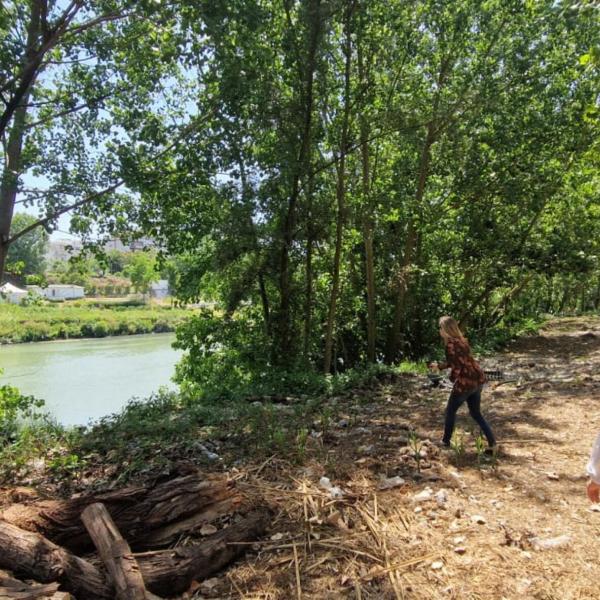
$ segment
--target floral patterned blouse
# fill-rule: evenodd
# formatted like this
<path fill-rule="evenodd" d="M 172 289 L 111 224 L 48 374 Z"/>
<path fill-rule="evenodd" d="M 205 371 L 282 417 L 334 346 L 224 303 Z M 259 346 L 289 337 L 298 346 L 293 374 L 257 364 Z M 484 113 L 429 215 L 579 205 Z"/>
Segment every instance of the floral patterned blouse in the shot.
<path fill-rule="evenodd" d="M 474 390 L 483 385 L 486 380 L 484 372 L 479 365 L 471 355 L 469 343 L 466 339 L 453 338 L 449 338 L 446 344 L 445 352 L 446 354 L 446 363 L 438 366 L 442 369 L 450 367 L 451 371 L 449 378 L 454 384 L 453 389 L 453 393 L 459 394 Z"/>

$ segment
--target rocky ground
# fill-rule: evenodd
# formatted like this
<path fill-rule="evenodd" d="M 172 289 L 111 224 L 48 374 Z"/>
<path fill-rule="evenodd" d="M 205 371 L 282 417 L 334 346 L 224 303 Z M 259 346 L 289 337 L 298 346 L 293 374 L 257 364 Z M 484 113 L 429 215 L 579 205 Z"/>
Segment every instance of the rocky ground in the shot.
<path fill-rule="evenodd" d="M 507 351 L 482 361 L 486 369 L 502 369 L 505 381 L 490 383 L 484 391 L 482 410 L 498 437 L 501 449 L 496 459 L 478 453 L 474 428 L 465 407 L 459 412 L 457 441 L 450 451 L 440 451 L 434 444 L 440 437 L 447 390 L 425 388 L 426 379 L 410 375 L 357 391 L 348 397 L 332 399 L 333 423 L 316 423 L 307 445 L 307 461 L 300 468 L 275 457 L 235 474 L 241 487 L 272 506 L 276 515 L 268 541 L 254 545 L 247 558 L 225 574 L 202 584 L 195 597 L 272 598 L 405 598 L 508 599 L 525 598 L 565 600 L 600 597 L 600 512 L 585 498 L 585 466 L 594 437 L 600 429 L 600 318 L 551 321 L 538 336 L 519 339 Z"/>

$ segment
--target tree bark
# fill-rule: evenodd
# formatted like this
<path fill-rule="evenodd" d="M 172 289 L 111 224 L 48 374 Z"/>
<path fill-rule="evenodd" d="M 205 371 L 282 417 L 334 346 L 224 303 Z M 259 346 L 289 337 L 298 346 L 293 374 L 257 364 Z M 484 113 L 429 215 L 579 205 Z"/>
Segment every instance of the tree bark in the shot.
<path fill-rule="evenodd" d="M 188 589 L 192 580 L 206 578 L 218 571 L 246 550 L 249 542 L 254 541 L 264 534 L 270 519 L 269 510 L 261 509 L 248 514 L 240 521 L 229 526 L 199 544 L 133 555 L 139 565 L 146 588 L 154 594 L 167 597 L 179 594 Z M 0 520 L 0 568 L 9 568 L 17 574 L 45 583 L 59 582 L 80 600 L 114 600 L 115 594 L 113 587 L 96 567 L 36 533 L 28 532 Z"/>
<path fill-rule="evenodd" d="M 4 277 L 7 256 L 10 242 L 10 232 L 16 199 L 21 168 L 21 160 L 27 113 L 27 103 L 35 77 L 35 73 L 27 82 L 22 91 L 19 102 L 9 111 L 8 105 L 1 118 L 7 117 L 2 123 L 2 135 L 10 120 L 8 114 L 12 119 L 12 125 L 8 134 L 5 163 L 0 184 L 0 284 Z M 36 43 L 40 33 L 40 6 L 38 2 L 31 0 L 30 5 L 31 10 L 27 33 L 25 60 L 29 62 L 33 61 L 36 51 Z"/>
<path fill-rule="evenodd" d="M 292 185 L 287 208 L 283 221 L 282 232 L 282 244 L 279 265 L 279 277 L 280 299 L 277 333 L 278 338 L 273 359 L 280 363 L 289 361 L 292 343 L 291 286 L 291 276 L 290 253 L 294 239 L 297 215 L 297 206 L 300 193 L 300 185 L 301 179 L 308 171 L 308 160 L 312 136 L 312 127 L 314 104 L 314 95 L 313 91 L 318 45 L 321 34 L 321 5 L 320 0 L 309 1 L 310 37 L 306 68 L 302 70 L 304 77 L 301 83 L 303 88 L 302 101 L 302 125 L 300 146 L 292 179 Z"/>
<path fill-rule="evenodd" d="M 138 565 L 127 542 L 121 535 L 103 504 L 95 503 L 87 507 L 83 512 L 81 518 L 109 574 L 117 600 L 147 600 L 146 592 L 143 579 Z"/>
<path fill-rule="evenodd" d="M 365 253 L 365 270 L 367 305 L 367 323 L 366 327 L 367 337 L 367 360 L 372 363 L 376 360 L 376 316 L 373 235 L 373 210 L 370 197 L 371 179 L 369 138 L 369 127 L 364 109 L 360 114 L 360 140 L 362 175 L 362 197 L 364 214 L 363 223 L 363 230 Z M 362 47 L 362 26 L 359 30 L 357 42 L 357 59 L 359 75 L 359 81 L 365 91 L 369 83 L 364 63 Z"/>
<path fill-rule="evenodd" d="M 343 235 L 346 207 L 346 155 L 348 151 L 348 142 L 350 111 L 350 75 L 352 54 L 351 23 L 352 13 L 354 6 L 347 7 L 345 30 L 346 36 L 344 52 L 345 56 L 344 83 L 344 106 L 339 159 L 337 163 L 337 178 L 336 193 L 338 212 L 336 223 L 336 239 L 330 299 L 326 328 L 323 370 L 326 375 L 330 372 L 331 368 L 334 323 L 336 318 L 336 310 L 340 281 L 340 267 Z"/>
<path fill-rule="evenodd" d="M 32 504 L 13 504 L 0 514 L 0 518 L 21 528 L 39 533 L 75 552 L 80 552 L 92 547 L 91 541 L 80 520 L 81 513 L 89 505 L 98 502 L 103 503 L 119 529 L 134 548 L 153 548 L 170 543 L 182 532 L 212 521 L 239 508 L 242 502 L 242 497 L 232 483 L 221 476 L 204 477 L 197 473 L 164 482 L 150 489 L 140 486 L 62 501 L 56 500 L 36 502 Z"/>
<path fill-rule="evenodd" d="M 8 523 L 0 521 L 0 567 L 12 570 L 16 575 L 34 579 L 43 583 L 59 582 L 79 599 L 114 600 L 113 590 L 103 575 L 96 567 L 36 533 L 28 532 Z"/>

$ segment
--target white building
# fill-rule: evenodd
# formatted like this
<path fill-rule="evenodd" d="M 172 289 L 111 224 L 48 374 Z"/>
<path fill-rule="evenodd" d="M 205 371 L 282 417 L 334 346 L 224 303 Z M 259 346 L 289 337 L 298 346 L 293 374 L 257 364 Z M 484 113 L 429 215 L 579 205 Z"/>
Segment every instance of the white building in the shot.
<path fill-rule="evenodd" d="M 85 296 L 84 292 L 84 288 L 85 287 L 71 284 L 51 284 L 44 288 L 37 286 L 27 286 L 27 290 L 37 294 L 49 300 L 66 300 L 83 298 Z"/>
<path fill-rule="evenodd" d="M 10 303 L 15 304 L 20 304 L 22 300 L 27 297 L 28 291 L 20 288 L 6 281 L 0 288 L 0 294 L 3 299 Z"/>
<path fill-rule="evenodd" d="M 164 279 L 161 279 L 156 282 L 151 283 L 149 292 L 151 297 L 160 299 L 168 296 L 170 291 L 169 286 L 168 280 Z"/>

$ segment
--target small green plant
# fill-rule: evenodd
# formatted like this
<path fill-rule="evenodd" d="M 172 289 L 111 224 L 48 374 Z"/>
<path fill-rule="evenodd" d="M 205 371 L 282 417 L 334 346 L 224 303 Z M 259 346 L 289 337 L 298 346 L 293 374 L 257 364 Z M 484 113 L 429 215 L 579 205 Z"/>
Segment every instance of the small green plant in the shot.
<path fill-rule="evenodd" d="M 303 463 L 305 459 L 306 453 L 306 447 L 309 433 L 308 429 L 304 428 L 300 428 L 296 435 L 296 455 L 299 463 Z"/>
<path fill-rule="evenodd" d="M 325 406 L 321 409 L 320 416 L 320 421 L 323 438 L 327 437 L 328 434 L 331 428 L 332 421 L 333 417 L 333 412 L 330 406 Z"/>
<path fill-rule="evenodd" d="M 475 445 L 476 449 L 478 466 L 481 467 L 484 461 L 486 448 L 486 441 L 484 437 L 480 434 L 475 439 Z"/>
<path fill-rule="evenodd" d="M 463 430 L 457 429 L 454 433 L 451 440 L 450 445 L 456 459 L 459 460 L 463 458 L 465 453 L 464 434 Z"/>
<path fill-rule="evenodd" d="M 417 472 L 420 473 L 421 471 L 421 464 L 422 456 L 421 452 L 423 445 L 417 434 L 414 430 L 411 430 L 408 437 L 409 446 L 413 452 L 413 456 L 417 464 Z"/>

